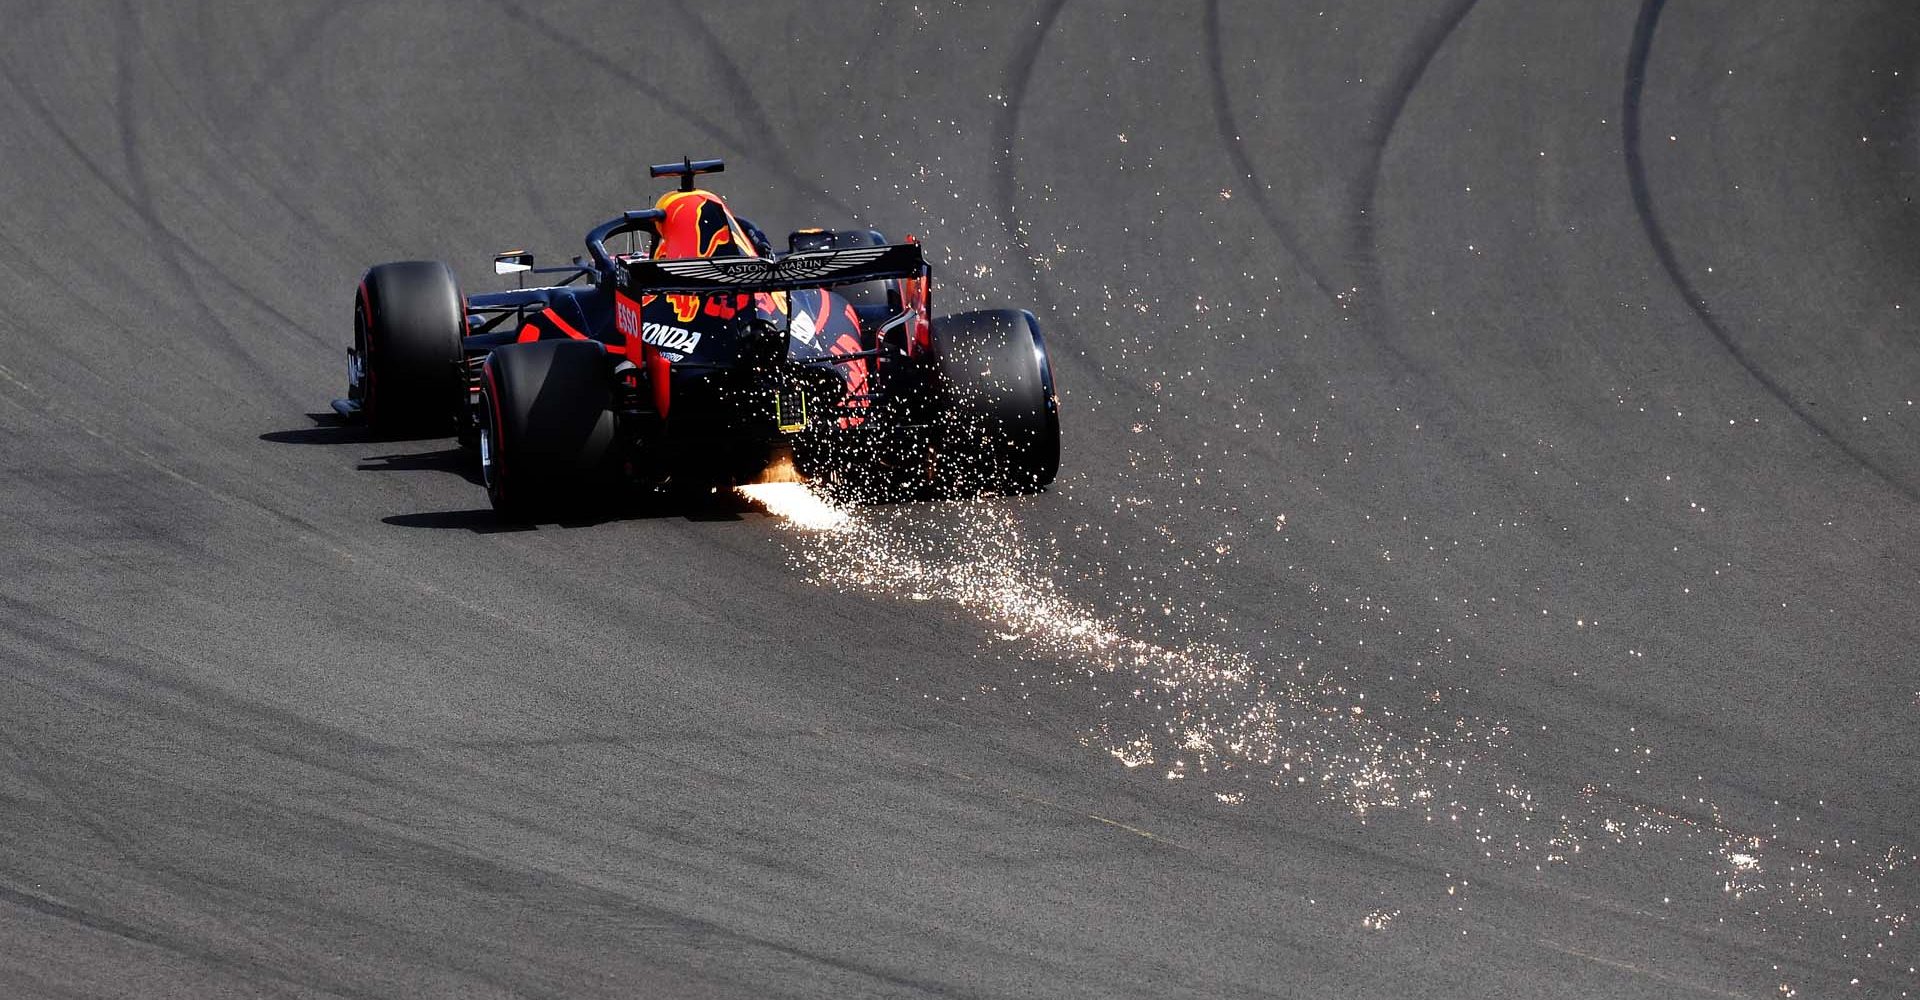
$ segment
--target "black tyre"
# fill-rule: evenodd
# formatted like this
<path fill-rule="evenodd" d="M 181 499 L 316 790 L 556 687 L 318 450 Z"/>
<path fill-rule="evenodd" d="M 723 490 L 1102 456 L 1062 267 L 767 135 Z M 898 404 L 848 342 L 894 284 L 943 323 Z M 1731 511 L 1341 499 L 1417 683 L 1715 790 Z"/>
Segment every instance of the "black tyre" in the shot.
<path fill-rule="evenodd" d="M 876 229 L 856 229 L 838 230 L 815 229 L 795 231 L 788 236 L 788 251 L 833 250 L 886 245 L 886 238 Z M 897 301 L 897 282 L 889 280 L 837 286 L 833 288 L 834 293 L 856 306 L 892 315 L 901 309 Z"/>
<path fill-rule="evenodd" d="M 552 340 L 505 345 L 494 350 L 483 367 L 481 402 L 484 422 L 480 442 L 482 469 L 492 507 L 506 518 L 522 519 L 591 507 L 603 502 L 617 466 L 611 365 L 603 344 L 588 340 Z"/>
<path fill-rule="evenodd" d="M 464 400 L 462 341 L 466 331 L 464 302 L 451 271 L 443 262 L 411 261 L 378 265 L 367 272 L 356 291 L 354 343 L 363 365 L 358 397 L 369 426 L 380 433 L 453 431 Z"/>
<path fill-rule="evenodd" d="M 946 404 L 934 459 L 937 490 L 962 493 L 982 491 L 1035 492 L 1053 483 L 1061 461 L 1058 403 L 1044 339 L 1031 312 L 999 310 L 966 313 L 937 320 L 932 329 L 939 388 Z"/>

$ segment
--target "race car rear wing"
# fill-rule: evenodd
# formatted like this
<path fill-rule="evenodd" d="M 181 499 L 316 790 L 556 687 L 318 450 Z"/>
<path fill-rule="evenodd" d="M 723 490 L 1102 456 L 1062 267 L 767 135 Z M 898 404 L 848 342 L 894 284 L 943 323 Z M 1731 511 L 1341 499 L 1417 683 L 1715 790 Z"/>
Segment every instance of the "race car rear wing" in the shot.
<path fill-rule="evenodd" d="M 618 281 L 622 292 L 632 297 L 650 294 L 694 294 L 764 292 L 844 285 L 876 280 L 923 278 L 930 272 L 918 243 L 908 243 L 791 253 L 779 258 L 745 257 L 671 258 L 621 261 Z"/>

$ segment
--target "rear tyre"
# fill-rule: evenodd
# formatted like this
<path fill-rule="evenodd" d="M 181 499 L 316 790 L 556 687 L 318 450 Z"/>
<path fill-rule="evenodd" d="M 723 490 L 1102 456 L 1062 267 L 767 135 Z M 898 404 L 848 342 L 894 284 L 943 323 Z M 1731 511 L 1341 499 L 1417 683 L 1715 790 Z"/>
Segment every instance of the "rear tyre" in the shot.
<path fill-rule="evenodd" d="M 964 313 L 935 321 L 932 330 L 938 384 L 945 403 L 933 458 L 935 491 L 964 494 L 985 491 L 1028 493 L 1042 490 L 1056 479 L 1060 458 L 1058 404 L 1046 345 L 1034 315 L 1024 311 L 998 310 Z"/>
<path fill-rule="evenodd" d="M 524 520 L 569 509 L 580 511 L 602 503 L 616 470 L 613 376 L 604 346 L 597 341 L 550 340 L 500 346 L 491 353 L 482 370 L 480 458 L 489 499 L 496 512 L 509 519 Z"/>
<path fill-rule="evenodd" d="M 879 230 L 854 228 L 841 230 L 811 229 L 792 232 L 787 239 L 789 252 L 845 249 L 886 245 L 886 238 Z M 833 292 L 855 306 L 857 310 L 870 310 L 875 318 L 885 318 L 900 312 L 896 281 L 888 280 L 835 286 Z"/>
<path fill-rule="evenodd" d="M 358 397 L 369 426 L 379 433 L 454 431 L 464 398 L 462 341 L 466 331 L 464 303 L 450 268 L 437 261 L 411 261 L 378 265 L 367 272 L 358 287 L 355 304 L 355 346 L 363 365 Z"/>

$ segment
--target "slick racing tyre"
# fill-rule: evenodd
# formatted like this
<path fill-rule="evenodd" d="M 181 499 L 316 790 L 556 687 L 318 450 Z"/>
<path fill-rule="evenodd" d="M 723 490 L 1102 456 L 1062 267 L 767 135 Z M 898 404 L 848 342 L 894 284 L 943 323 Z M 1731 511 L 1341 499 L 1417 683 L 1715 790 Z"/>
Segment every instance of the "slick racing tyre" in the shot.
<path fill-rule="evenodd" d="M 357 290 L 354 313 L 354 344 L 362 365 L 360 403 L 370 428 L 381 433 L 453 431 L 465 396 L 461 348 L 466 329 L 463 299 L 448 266 L 431 260 L 380 264 L 367 272 Z"/>
<path fill-rule="evenodd" d="M 886 245 L 886 239 L 879 230 L 854 228 L 841 230 L 815 229 L 797 230 L 788 235 L 788 252 L 833 250 Z M 857 307 L 868 308 L 891 315 L 899 312 L 897 281 L 885 280 L 837 286 L 832 291 Z"/>
<path fill-rule="evenodd" d="M 1033 314 L 1024 311 L 998 310 L 965 313 L 936 320 L 932 329 L 938 381 L 946 403 L 935 460 L 935 491 L 957 493 L 988 491 L 1021 493 L 1039 491 L 1054 482 L 1061 458 L 1058 404 L 1045 343 Z"/>
<path fill-rule="evenodd" d="M 603 345 L 596 341 L 552 340 L 504 345 L 491 352 L 482 370 L 480 459 L 489 499 L 497 513 L 510 519 L 526 519 L 567 509 L 582 510 L 600 503 L 613 479 L 615 426 L 611 366 Z"/>

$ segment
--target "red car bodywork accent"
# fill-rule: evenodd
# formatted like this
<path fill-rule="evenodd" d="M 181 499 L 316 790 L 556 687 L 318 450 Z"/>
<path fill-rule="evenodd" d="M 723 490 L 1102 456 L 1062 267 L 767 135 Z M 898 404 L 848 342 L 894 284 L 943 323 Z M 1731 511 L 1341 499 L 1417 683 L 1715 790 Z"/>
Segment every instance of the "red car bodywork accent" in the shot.
<path fill-rule="evenodd" d="M 670 372 L 670 363 L 666 357 L 649 345 L 641 342 L 643 365 L 652 390 L 654 406 L 660 418 L 665 419 L 668 415 L 671 401 Z"/>
<path fill-rule="evenodd" d="M 551 308 L 547 308 L 539 314 L 571 339 L 583 340 L 588 339 L 585 335 L 568 323 Z"/>
<path fill-rule="evenodd" d="M 540 340 L 546 332 L 542 324 L 571 339 L 586 340 L 590 339 L 549 307 L 534 316 L 532 321 L 523 326 L 516 337 L 516 343 L 525 343 Z M 624 356 L 628 353 L 625 343 L 602 342 L 609 354 Z"/>
<path fill-rule="evenodd" d="M 909 354 L 917 354 L 931 350 L 931 282 L 923 273 L 922 277 L 899 280 L 898 287 L 900 292 L 902 308 L 912 311 L 914 315 L 909 324 L 908 348 Z M 904 238 L 907 243 L 918 243 L 917 238 L 910 234 Z"/>
<path fill-rule="evenodd" d="M 656 412 L 665 419 L 670 407 L 670 362 L 643 339 L 644 331 L 643 317 L 645 304 L 654 301 L 654 296 L 645 296 L 639 304 L 622 292 L 615 290 L 615 316 L 616 326 L 626 345 L 622 352 L 632 361 L 636 347 L 639 354 L 639 363 L 649 383 Z"/>

